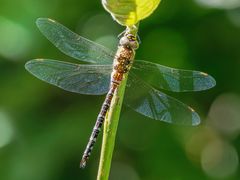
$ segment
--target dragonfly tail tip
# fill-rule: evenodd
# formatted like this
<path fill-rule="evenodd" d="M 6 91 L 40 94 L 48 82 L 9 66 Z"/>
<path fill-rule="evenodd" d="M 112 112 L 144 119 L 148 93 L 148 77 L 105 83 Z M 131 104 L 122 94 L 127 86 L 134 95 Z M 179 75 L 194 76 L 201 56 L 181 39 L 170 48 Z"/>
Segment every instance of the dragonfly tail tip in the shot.
<path fill-rule="evenodd" d="M 86 159 L 82 159 L 80 163 L 80 168 L 83 169 L 86 167 Z"/>

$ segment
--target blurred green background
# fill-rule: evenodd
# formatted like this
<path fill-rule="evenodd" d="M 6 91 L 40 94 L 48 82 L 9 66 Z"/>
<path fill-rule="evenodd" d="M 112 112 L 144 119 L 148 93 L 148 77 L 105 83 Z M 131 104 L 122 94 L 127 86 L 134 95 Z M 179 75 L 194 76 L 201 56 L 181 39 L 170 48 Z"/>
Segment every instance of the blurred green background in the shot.
<path fill-rule="evenodd" d="M 210 74 L 215 77 L 217 84 L 215 88 L 208 91 L 195 93 L 176 93 L 171 95 L 192 106 L 202 116 L 202 124 L 197 127 L 181 127 L 167 124 L 149 119 L 140 115 L 125 107 L 123 108 L 118 131 L 110 179 L 115 180 L 197 180 L 220 179 L 235 180 L 240 179 L 239 159 L 240 145 L 239 135 L 240 129 L 240 0 L 163 0 L 158 9 L 148 18 L 141 22 L 139 34 L 143 42 L 137 52 L 137 59 L 142 59 L 173 67 L 199 70 Z M 36 29 L 35 20 L 39 17 L 47 17 L 57 20 L 79 34 L 92 40 L 99 42 L 112 49 L 116 49 L 117 41 L 117 35 L 125 29 L 117 24 L 103 8 L 100 1 L 74 0 L 54 0 L 50 1 L 42 0 L 0 0 L 0 180 L 67 180 L 74 179 L 91 180 L 96 179 L 100 153 L 101 137 L 99 139 L 86 169 L 82 170 L 78 168 L 80 160 L 103 100 L 105 96 L 88 96 L 70 93 L 47 84 L 30 75 L 24 68 L 25 61 L 36 58 L 47 58 L 73 61 L 60 52 Z"/>

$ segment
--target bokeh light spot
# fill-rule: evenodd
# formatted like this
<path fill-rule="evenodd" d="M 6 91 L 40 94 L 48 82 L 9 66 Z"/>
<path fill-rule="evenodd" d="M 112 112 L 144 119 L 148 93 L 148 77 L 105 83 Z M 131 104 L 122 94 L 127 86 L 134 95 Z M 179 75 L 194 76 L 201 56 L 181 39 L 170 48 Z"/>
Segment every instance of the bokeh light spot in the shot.
<path fill-rule="evenodd" d="M 209 124 L 224 135 L 232 136 L 234 137 L 238 135 L 240 131 L 240 98 L 238 95 L 229 93 L 230 94 L 223 94 L 218 97 L 217 98 L 213 103 L 210 109 L 208 121 Z"/>
<path fill-rule="evenodd" d="M 209 7 L 223 9 L 233 9 L 239 7 L 240 7 L 240 1 L 238 0 L 196 0 L 197 3 L 204 6 Z"/>
<path fill-rule="evenodd" d="M 205 173 L 210 176 L 216 178 L 226 178 L 234 174 L 238 167 L 238 155 L 235 148 L 229 144 L 225 142 L 219 140 L 210 143 L 206 146 L 202 153 L 201 161 L 202 167 Z"/>
<path fill-rule="evenodd" d="M 240 27 L 240 8 L 237 9 L 231 10 L 230 10 L 227 12 L 228 16 L 228 17 L 233 24 L 238 27 Z"/>
<path fill-rule="evenodd" d="M 194 132 L 193 134 L 188 136 L 189 137 L 186 141 L 186 143 L 185 147 L 188 158 L 192 161 L 196 163 L 199 163 L 201 158 L 201 154 L 206 145 L 213 141 L 215 141 L 219 138 L 215 131 L 212 129 L 206 126 L 202 126 L 195 131 Z"/>
<path fill-rule="evenodd" d="M 11 139 L 12 141 L 13 133 L 13 129 L 11 124 L 10 121 L 9 117 L 4 112 L 0 111 L 0 148 L 4 147 L 5 146 L 10 143 Z"/>
<path fill-rule="evenodd" d="M 6 58 L 13 60 L 18 60 L 25 56 L 25 55 L 29 50 L 31 46 L 31 36 L 29 31 L 24 27 L 16 22 L 12 21 L 0 16 L 0 55 L 1 55 Z"/>

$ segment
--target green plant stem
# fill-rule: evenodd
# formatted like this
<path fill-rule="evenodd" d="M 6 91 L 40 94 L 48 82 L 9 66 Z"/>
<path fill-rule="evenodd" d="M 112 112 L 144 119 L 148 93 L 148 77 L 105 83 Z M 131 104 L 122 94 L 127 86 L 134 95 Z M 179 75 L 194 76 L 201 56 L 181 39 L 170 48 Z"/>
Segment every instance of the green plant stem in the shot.
<path fill-rule="evenodd" d="M 117 89 L 114 95 L 106 118 L 104 124 L 103 137 L 101 153 L 100 162 L 98 172 L 97 180 L 108 180 L 110 172 L 112 156 L 115 144 L 115 140 L 119 119 L 125 90 L 127 81 L 127 74 L 124 79 L 121 83 L 119 87 Z M 136 36 L 138 28 L 138 23 L 137 25 L 131 28 L 127 28 L 127 31 Z"/>
<path fill-rule="evenodd" d="M 127 76 L 122 82 L 121 84 L 115 93 L 112 101 L 110 109 L 107 116 L 105 120 L 104 127 L 103 137 L 101 154 L 97 180 L 108 180 L 109 175 L 110 171 L 112 156 L 114 148 L 115 143 L 115 139 L 118 125 L 121 109 L 127 80 Z"/>

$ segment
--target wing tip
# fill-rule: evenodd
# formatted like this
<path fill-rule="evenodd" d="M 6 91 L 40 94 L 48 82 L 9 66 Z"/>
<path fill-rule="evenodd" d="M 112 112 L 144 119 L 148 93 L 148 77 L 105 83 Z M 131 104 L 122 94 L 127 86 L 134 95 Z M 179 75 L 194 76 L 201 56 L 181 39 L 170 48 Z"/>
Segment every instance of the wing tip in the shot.
<path fill-rule="evenodd" d="M 193 111 L 192 118 L 192 126 L 198 126 L 201 122 L 200 116 L 199 116 L 197 112 Z"/>
<path fill-rule="evenodd" d="M 209 79 L 212 85 L 210 88 L 212 88 L 216 86 L 216 81 L 214 77 L 210 75 L 209 74 Z"/>
<path fill-rule="evenodd" d="M 26 70 L 30 72 L 31 65 L 33 61 L 34 60 L 30 60 L 26 62 L 24 66 Z"/>
<path fill-rule="evenodd" d="M 216 82 L 215 78 L 212 76 L 206 73 L 200 72 L 201 75 L 204 75 L 202 76 L 201 77 L 203 82 L 202 86 L 200 86 L 196 89 L 193 91 L 203 91 L 211 89 L 216 86 L 217 83 Z M 190 91 L 185 91 L 188 92 Z"/>
<path fill-rule="evenodd" d="M 201 74 L 206 77 L 205 78 L 206 85 L 204 89 L 200 89 L 203 90 L 207 90 L 212 88 L 216 86 L 216 82 L 215 78 L 212 78 L 214 77 L 206 73 L 200 72 L 200 74 Z"/>
<path fill-rule="evenodd" d="M 38 28 L 42 27 L 40 26 L 46 23 L 52 22 L 50 23 L 56 23 L 55 19 L 54 21 L 53 19 L 40 17 L 41 18 L 37 18 L 36 20 L 36 24 Z"/>
<path fill-rule="evenodd" d="M 188 107 L 189 109 L 192 113 L 192 118 L 191 125 L 194 126 L 198 126 L 201 122 L 201 121 L 200 117 L 196 111 L 189 106 Z"/>
<path fill-rule="evenodd" d="M 45 60 L 43 59 L 33 59 L 28 61 L 27 61 L 24 66 L 26 70 L 30 72 L 31 67 L 32 65 L 37 63 L 42 62 Z"/>
<path fill-rule="evenodd" d="M 45 18 L 39 17 L 41 18 L 37 18 L 36 21 L 37 26 L 43 22 L 46 21 L 47 18 Z"/>

